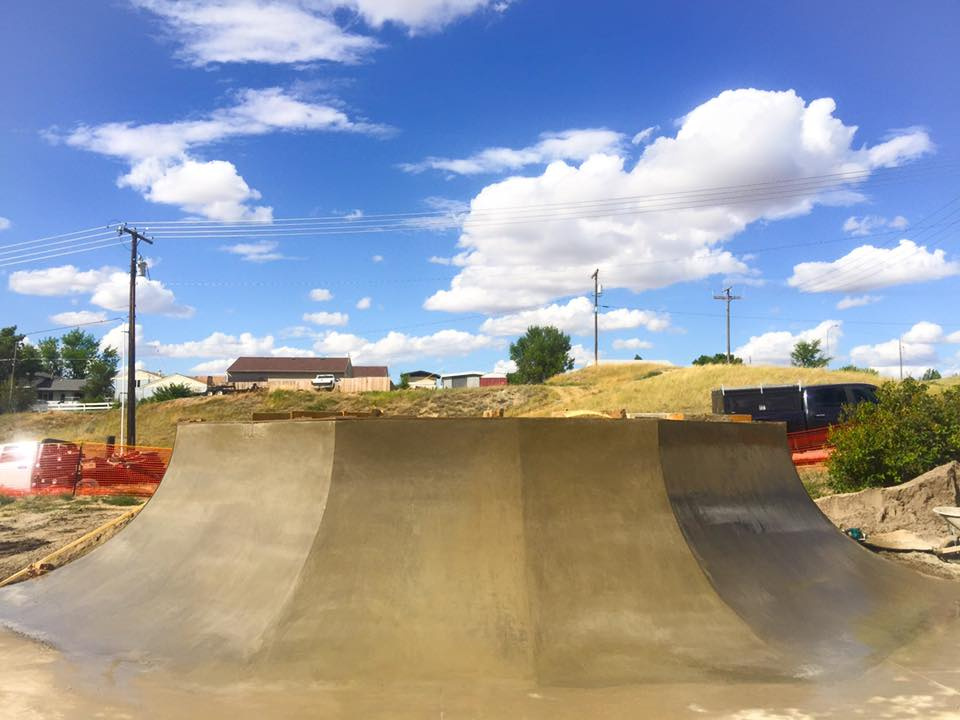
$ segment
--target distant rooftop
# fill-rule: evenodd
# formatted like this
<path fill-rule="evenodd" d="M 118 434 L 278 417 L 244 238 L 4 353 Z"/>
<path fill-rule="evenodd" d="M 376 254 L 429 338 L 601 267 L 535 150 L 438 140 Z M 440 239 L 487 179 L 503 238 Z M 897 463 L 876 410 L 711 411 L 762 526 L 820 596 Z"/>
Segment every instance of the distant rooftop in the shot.
<path fill-rule="evenodd" d="M 227 369 L 227 373 L 269 373 L 273 372 L 304 373 L 334 373 L 347 374 L 351 366 L 350 358 L 294 357 L 240 357 Z"/>

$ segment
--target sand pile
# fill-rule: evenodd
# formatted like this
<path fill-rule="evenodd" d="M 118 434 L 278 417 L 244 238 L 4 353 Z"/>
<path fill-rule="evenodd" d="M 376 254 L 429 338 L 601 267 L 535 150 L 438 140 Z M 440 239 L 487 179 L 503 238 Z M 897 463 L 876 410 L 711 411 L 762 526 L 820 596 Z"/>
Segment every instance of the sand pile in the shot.
<path fill-rule="evenodd" d="M 887 488 L 872 488 L 858 492 L 829 496 L 816 500 L 817 505 L 840 529 L 859 528 L 868 535 L 880 535 L 903 530 L 908 531 L 935 547 L 940 547 L 952 540 L 953 536 L 945 522 L 931 510 L 936 506 L 960 506 L 960 463 L 954 461 L 934 469 L 904 484 Z"/>

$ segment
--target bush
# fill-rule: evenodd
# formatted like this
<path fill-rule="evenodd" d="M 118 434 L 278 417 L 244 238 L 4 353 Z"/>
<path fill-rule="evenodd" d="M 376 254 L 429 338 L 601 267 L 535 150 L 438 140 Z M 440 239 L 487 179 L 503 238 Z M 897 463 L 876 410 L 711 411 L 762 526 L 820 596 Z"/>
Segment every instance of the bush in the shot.
<path fill-rule="evenodd" d="M 158 388 L 151 396 L 142 400 L 141 402 L 162 402 L 177 399 L 196 396 L 197 394 L 184 384 L 174 383 L 169 385 Z"/>
<path fill-rule="evenodd" d="M 828 461 L 832 490 L 846 493 L 868 487 L 892 486 L 904 482 L 951 460 L 960 459 L 960 388 L 951 388 L 939 394 L 931 394 L 926 384 L 910 379 L 897 383 L 885 383 L 877 389 L 879 404 L 861 403 L 847 409 L 844 414 L 845 425 L 836 427 L 829 436 L 836 450 Z"/>
<path fill-rule="evenodd" d="M 866 367 L 860 367 L 853 364 L 848 364 L 838 368 L 838 371 L 849 372 L 865 373 L 866 374 L 879 375 L 878 371 L 872 368 Z"/>
<path fill-rule="evenodd" d="M 0 507 L 10 504 L 15 502 L 15 497 L 10 496 L 6 495 L 0 494 Z"/>

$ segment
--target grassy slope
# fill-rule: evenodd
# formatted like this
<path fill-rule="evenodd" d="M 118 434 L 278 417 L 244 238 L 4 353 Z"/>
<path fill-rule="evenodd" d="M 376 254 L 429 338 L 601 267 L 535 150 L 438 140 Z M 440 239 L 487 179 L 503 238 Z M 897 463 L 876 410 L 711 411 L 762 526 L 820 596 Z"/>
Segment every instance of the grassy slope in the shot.
<path fill-rule="evenodd" d="M 303 410 L 368 411 L 376 407 L 391 415 L 446 416 L 467 415 L 474 416 L 503 407 L 508 415 L 546 416 L 566 410 L 627 410 L 637 412 L 668 412 L 709 413 L 712 388 L 762 384 L 845 382 L 880 382 L 875 375 L 765 366 L 737 366 L 673 367 L 640 362 L 583 369 L 554 378 L 545 385 L 437 391 L 406 391 L 357 395 L 284 391 L 186 399 L 141 405 L 138 415 L 138 432 L 140 444 L 171 447 L 179 420 L 249 420 L 253 412 Z M 20 438 L 54 437 L 71 440 L 103 441 L 108 434 L 119 435 L 119 410 L 81 415 L 68 413 L 26 413 L 0 416 L 0 442 Z"/>

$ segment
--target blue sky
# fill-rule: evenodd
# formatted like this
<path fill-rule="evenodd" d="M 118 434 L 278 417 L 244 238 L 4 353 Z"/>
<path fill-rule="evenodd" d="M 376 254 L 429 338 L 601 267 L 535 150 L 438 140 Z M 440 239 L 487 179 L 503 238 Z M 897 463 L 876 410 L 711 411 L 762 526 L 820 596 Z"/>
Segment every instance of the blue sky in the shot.
<path fill-rule="evenodd" d="M 956 181 L 960 99 L 955 91 L 957 5 L 884 3 L 581 3 L 528 0 L 115 0 L 18 3 L 5 8 L 0 33 L 0 228 L 0 324 L 31 330 L 124 317 L 126 249 L 103 227 L 125 220 L 150 229 L 150 281 L 141 281 L 140 358 L 146 368 L 201 373 L 221 371 L 236 355 L 351 354 L 357 363 L 388 363 L 395 378 L 402 370 L 504 369 L 508 344 L 530 324 L 556 324 L 571 333 L 581 365 L 592 353 L 591 272 L 600 267 L 602 359 L 646 357 L 679 363 L 724 349 L 723 305 L 711 297 L 728 284 L 744 299 L 734 302 L 733 345 L 750 362 L 785 363 L 797 338 L 828 341 L 836 365 L 852 362 L 896 374 L 901 339 L 907 371 L 960 370 L 960 325 L 948 301 L 959 289 L 960 185 Z M 120 322 L 83 326 L 116 342 Z"/>

